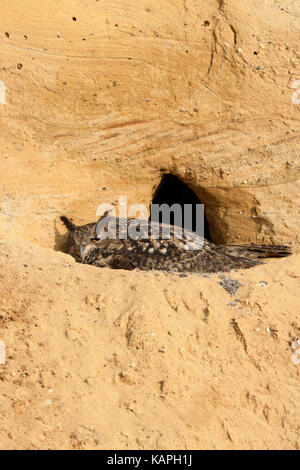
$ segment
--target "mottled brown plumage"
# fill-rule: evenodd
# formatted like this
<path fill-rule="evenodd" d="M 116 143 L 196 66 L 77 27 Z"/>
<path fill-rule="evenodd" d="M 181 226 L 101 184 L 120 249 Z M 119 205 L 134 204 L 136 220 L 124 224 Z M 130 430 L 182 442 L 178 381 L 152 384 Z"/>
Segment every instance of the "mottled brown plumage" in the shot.
<path fill-rule="evenodd" d="M 97 222 L 86 224 L 81 226 L 77 226 L 73 224 L 71 220 L 64 216 L 61 216 L 60 219 L 68 229 L 69 233 L 68 253 L 78 262 L 82 262 L 80 251 L 80 246 L 86 244 L 86 242 L 96 237 L 96 228 Z"/>
<path fill-rule="evenodd" d="M 128 229 L 133 220 L 117 219 L 106 217 L 105 223 L 116 222 L 116 233 L 109 232 L 107 238 L 103 239 L 103 234 L 109 225 L 105 224 L 105 229 L 101 228 L 99 223 L 103 218 L 96 223 L 92 223 L 81 226 L 75 226 L 67 217 L 61 217 L 70 232 L 70 248 L 69 253 L 82 263 L 100 267 L 108 267 L 113 269 L 140 270 L 161 270 L 171 272 L 187 272 L 200 273 L 223 272 L 239 269 L 246 269 L 261 263 L 260 258 L 267 257 L 277 257 L 286 256 L 291 253 L 287 246 L 235 245 L 216 245 L 198 236 L 192 241 L 188 238 L 196 235 L 191 232 L 187 232 L 183 235 L 180 228 L 163 224 L 154 223 L 154 227 L 158 230 L 158 239 L 151 237 L 149 221 L 141 221 L 140 234 L 136 239 L 130 238 L 122 239 L 122 225 Z M 163 240 L 163 231 L 170 229 L 170 238 Z"/>

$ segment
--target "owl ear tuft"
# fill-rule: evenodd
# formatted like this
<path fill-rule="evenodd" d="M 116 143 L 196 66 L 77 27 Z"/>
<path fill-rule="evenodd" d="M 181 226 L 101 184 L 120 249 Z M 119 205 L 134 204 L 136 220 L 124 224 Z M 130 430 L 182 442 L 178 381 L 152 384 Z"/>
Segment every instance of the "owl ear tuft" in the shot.
<path fill-rule="evenodd" d="M 76 228 L 76 225 L 69 219 L 65 216 L 61 216 L 60 219 L 64 224 L 70 232 L 74 232 Z"/>
<path fill-rule="evenodd" d="M 110 216 L 115 211 L 112 209 L 105 211 L 103 215 L 100 216 L 97 222 L 97 223 L 104 219 L 105 218 Z"/>

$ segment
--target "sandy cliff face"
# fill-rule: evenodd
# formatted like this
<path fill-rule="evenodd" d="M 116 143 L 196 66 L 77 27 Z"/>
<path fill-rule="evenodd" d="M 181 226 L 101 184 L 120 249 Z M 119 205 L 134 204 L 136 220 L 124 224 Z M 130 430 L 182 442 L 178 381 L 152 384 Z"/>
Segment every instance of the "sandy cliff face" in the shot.
<path fill-rule="evenodd" d="M 7 104 L 0 104 L 0 208 L 1 296 L 0 339 L 7 344 L 7 364 L 1 366 L 1 391 L 5 404 L 0 417 L 0 447 L 17 448 L 212 448 L 299 448 L 299 366 L 292 361 L 293 343 L 300 336 L 299 299 L 299 255 L 268 263 L 255 269 L 228 275 L 243 284 L 233 296 L 223 289 L 218 275 L 207 278 L 193 276 L 187 279 L 175 276 L 108 271 L 75 264 L 70 257 L 60 252 L 67 238 L 57 216 L 65 213 L 79 223 L 95 220 L 96 207 L 103 202 L 115 202 L 119 195 L 127 194 L 130 202 L 150 203 L 163 174 L 170 173 L 187 183 L 204 204 L 213 240 L 220 243 L 288 243 L 299 251 L 299 113 L 300 105 L 299 6 L 296 1 L 227 0 L 125 1 L 63 0 L 59 2 L 30 0 L 26 2 L 2 0 L 0 20 L 0 101 Z"/>

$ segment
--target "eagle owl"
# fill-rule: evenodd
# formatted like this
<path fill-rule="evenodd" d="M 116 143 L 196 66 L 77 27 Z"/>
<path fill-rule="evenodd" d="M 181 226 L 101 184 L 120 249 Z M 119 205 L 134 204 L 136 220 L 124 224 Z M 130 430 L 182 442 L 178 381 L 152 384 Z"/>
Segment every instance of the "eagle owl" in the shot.
<path fill-rule="evenodd" d="M 113 220 L 116 230 L 114 236 L 107 235 L 104 239 L 99 235 L 99 222 L 91 223 L 80 226 L 76 226 L 66 217 L 62 215 L 61 219 L 69 231 L 69 246 L 68 253 L 74 257 L 78 262 L 95 266 L 129 270 L 137 269 L 146 271 L 157 270 L 182 273 L 203 273 L 224 272 L 233 270 L 250 268 L 261 263 L 261 258 L 274 257 L 282 257 L 292 254 L 288 246 L 248 245 L 217 245 L 190 232 L 184 232 L 184 236 L 179 237 L 179 229 L 182 236 L 182 230 L 177 227 L 155 222 L 158 237 L 151 237 L 152 223 L 144 220 L 141 224 L 142 229 L 136 238 L 124 238 L 120 236 L 122 228 L 128 228 L 132 219 L 106 218 L 107 222 Z M 161 236 L 166 228 L 170 231 L 170 237 L 165 239 Z"/>

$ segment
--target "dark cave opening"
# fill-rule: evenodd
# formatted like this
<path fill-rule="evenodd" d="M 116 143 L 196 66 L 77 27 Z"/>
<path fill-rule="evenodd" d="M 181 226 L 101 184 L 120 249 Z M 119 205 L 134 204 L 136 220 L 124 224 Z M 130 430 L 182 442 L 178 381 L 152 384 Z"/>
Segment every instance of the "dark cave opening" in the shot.
<path fill-rule="evenodd" d="M 184 204 L 192 204 L 192 223 L 185 228 L 195 231 L 196 229 L 196 224 L 195 220 L 196 216 L 196 204 L 202 204 L 202 203 L 191 188 L 177 177 L 171 174 L 163 175 L 160 183 L 153 197 L 152 204 L 158 204 L 160 205 L 164 203 L 171 207 L 174 204 L 178 204 L 181 206 L 183 221 L 185 211 Z M 212 241 L 210 233 L 209 226 L 205 213 L 205 207 L 204 209 L 204 236 L 207 240 Z M 171 213 L 170 222 L 174 226 L 174 214 Z M 153 219 L 156 221 L 162 222 L 160 213 L 159 215 L 159 220 Z M 149 220 L 153 220 L 150 215 Z"/>

